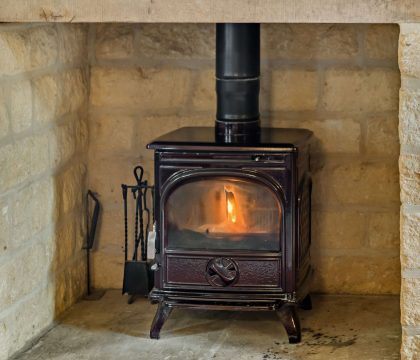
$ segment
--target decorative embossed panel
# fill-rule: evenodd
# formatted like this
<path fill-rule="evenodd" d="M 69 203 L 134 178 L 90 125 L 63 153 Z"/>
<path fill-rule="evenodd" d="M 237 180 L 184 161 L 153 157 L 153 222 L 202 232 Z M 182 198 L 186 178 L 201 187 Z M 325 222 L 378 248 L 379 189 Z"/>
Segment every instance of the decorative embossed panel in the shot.
<path fill-rule="evenodd" d="M 280 260 L 271 258 L 251 259 L 230 257 L 236 264 L 239 272 L 238 279 L 230 286 L 235 287 L 278 287 L 280 284 Z M 211 286 L 207 278 L 207 267 L 209 262 L 214 258 L 206 256 L 201 257 L 167 255 L 166 259 L 167 265 L 166 278 L 166 282 L 171 285 L 184 285 Z"/>

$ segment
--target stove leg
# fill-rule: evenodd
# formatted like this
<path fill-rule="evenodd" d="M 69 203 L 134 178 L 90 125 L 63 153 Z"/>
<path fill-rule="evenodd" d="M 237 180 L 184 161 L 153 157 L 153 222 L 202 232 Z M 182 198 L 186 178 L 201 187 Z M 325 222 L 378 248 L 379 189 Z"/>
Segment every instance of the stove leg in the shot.
<path fill-rule="evenodd" d="M 299 318 L 297 312 L 297 304 L 287 303 L 280 308 L 279 313 L 280 318 L 286 330 L 289 339 L 289 343 L 292 344 L 299 343 L 301 340 L 301 330 Z"/>
<path fill-rule="evenodd" d="M 299 303 L 299 307 L 304 310 L 312 310 L 312 304 L 311 295 L 309 294 Z"/>
<path fill-rule="evenodd" d="M 160 337 L 160 332 L 164 324 L 168 318 L 172 310 L 172 307 L 168 306 L 166 302 L 164 301 L 160 301 L 154 319 L 151 326 L 150 333 L 150 338 L 153 339 L 159 339 Z"/>

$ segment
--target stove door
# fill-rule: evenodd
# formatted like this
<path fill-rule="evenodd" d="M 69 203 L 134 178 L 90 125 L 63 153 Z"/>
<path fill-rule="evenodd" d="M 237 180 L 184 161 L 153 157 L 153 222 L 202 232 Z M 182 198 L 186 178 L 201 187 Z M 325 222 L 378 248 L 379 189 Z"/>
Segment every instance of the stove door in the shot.
<path fill-rule="evenodd" d="M 219 250 L 231 250 L 280 252 L 280 245 L 282 221 L 282 208 L 279 194 L 271 187 L 254 176 L 246 177 L 243 173 L 239 176 L 213 175 L 207 176 L 195 176 L 181 182 L 170 191 L 163 204 L 164 214 L 164 236 L 165 248 L 173 250 L 202 250 L 206 251 Z"/>

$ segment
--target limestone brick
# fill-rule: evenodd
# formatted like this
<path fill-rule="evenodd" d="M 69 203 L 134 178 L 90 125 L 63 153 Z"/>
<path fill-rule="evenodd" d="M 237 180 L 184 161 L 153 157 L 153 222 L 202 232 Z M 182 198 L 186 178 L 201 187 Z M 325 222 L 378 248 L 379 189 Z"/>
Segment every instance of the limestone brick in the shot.
<path fill-rule="evenodd" d="M 31 148 L 27 150 L 30 151 L 30 172 L 31 176 L 36 176 L 48 170 L 49 166 L 49 158 L 48 135 L 43 133 L 29 138 L 29 142 L 28 146 Z"/>
<path fill-rule="evenodd" d="M 303 60 L 342 59 L 349 59 L 353 58 L 357 55 L 358 51 L 357 32 L 354 26 L 342 24 L 263 24 L 261 38 L 262 56 L 263 58 Z"/>
<path fill-rule="evenodd" d="M 400 148 L 398 137 L 398 117 L 395 115 L 390 115 L 386 116 L 373 116 L 366 119 L 367 123 L 366 131 L 366 152 L 370 155 L 380 155 L 394 157 L 398 157 Z"/>
<path fill-rule="evenodd" d="M 134 120 L 132 116 L 117 115 L 119 116 L 104 114 L 106 115 L 93 115 L 90 120 L 90 124 L 91 130 L 94 135 L 91 139 L 90 146 L 90 154 L 95 157 L 100 157 L 120 155 L 124 155 L 132 151 L 135 137 Z"/>
<path fill-rule="evenodd" d="M 35 124 L 40 125 L 48 124 L 54 120 L 56 115 L 58 99 L 58 90 L 57 77 L 49 75 L 46 75 L 33 81 L 32 85 L 33 89 L 33 117 Z"/>
<path fill-rule="evenodd" d="M 90 156 L 88 167 L 89 169 L 89 187 L 101 195 L 101 200 L 110 204 L 121 205 L 122 197 L 121 184 L 132 184 L 136 182 L 132 171 L 134 167 L 139 164 L 144 165 L 143 161 L 137 157 L 132 158 L 130 157 L 94 158 Z"/>
<path fill-rule="evenodd" d="M 402 31 L 399 38 L 399 49 L 398 53 L 399 57 L 399 66 L 400 70 L 403 75 L 413 77 L 420 78 L 420 31 Z"/>
<path fill-rule="evenodd" d="M 293 127 L 309 129 L 313 131 L 313 141 L 311 147 L 311 153 L 337 153 L 356 154 L 360 152 L 361 132 L 361 126 L 359 121 L 351 119 L 327 119 L 318 121 L 316 120 L 280 120 L 274 119 L 269 126 L 280 127 Z"/>
<path fill-rule="evenodd" d="M 1 273 L 4 274 L 0 286 L 4 287 L 2 292 L 0 294 L 0 305 L 3 310 L 25 296 L 31 293 L 36 287 L 45 282 L 51 263 L 51 256 L 48 249 L 42 241 L 37 243 L 28 247 L 15 258 L 11 261 L 6 262 L 1 268 Z"/>
<path fill-rule="evenodd" d="M 88 117 L 86 113 L 81 113 L 77 114 L 79 115 L 74 124 L 75 141 L 75 145 L 76 151 L 77 151 L 81 153 L 86 153 L 88 148 L 89 142 L 89 130 Z"/>
<path fill-rule="evenodd" d="M 322 162 L 318 163 L 315 159 L 312 163 L 313 179 L 313 200 L 314 204 L 326 205 L 336 203 L 358 205 L 370 205 L 374 204 L 379 205 L 398 206 L 399 198 L 399 182 L 398 169 L 396 165 L 383 163 L 353 162 L 348 163 Z"/>
<path fill-rule="evenodd" d="M 8 359 L 17 351 L 29 343 L 27 342 L 37 337 L 41 333 L 47 330 L 53 320 L 52 302 L 54 289 L 50 286 L 43 286 L 41 289 L 35 292 L 28 298 L 23 301 L 19 307 L 15 308 L 2 319 L 2 326 L 0 328 L 0 334 L 7 344 L 6 349 L 0 349 L 0 355 L 7 354 L 1 359 Z M 36 309 L 36 316 L 34 316 L 34 309 Z"/>
<path fill-rule="evenodd" d="M 213 58 L 215 51 L 215 24 L 170 24 L 170 27 L 166 24 L 141 24 L 138 37 L 138 46 L 141 57 L 162 59 L 163 58 L 179 59 L 190 58 Z"/>
<path fill-rule="evenodd" d="M 400 77 L 398 72 L 393 70 L 385 69 L 353 70 L 343 69 L 332 69 L 326 71 L 325 77 L 323 105 L 327 111 L 345 111 L 362 112 L 389 111 L 398 109 L 398 90 L 400 86 Z"/>
<path fill-rule="evenodd" d="M 261 105 L 263 109 L 267 109 L 281 111 L 293 111 L 316 110 L 318 101 L 318 76 L 317 72 L 308 70 L 274 70 L 269 79 L 268 75 L 262 82 L 261 97 Z"/>
<path fill-rule="evenodd" d="M 96 28 L 96 34 L 95 51 L 97 59 L 122 59 L 131 57 L 134 52 L 134 26 L 131 24 L 99 24 Z"/>
<path fill-rule="evenodd" d="M 153 160 L 153 150 L 146 150 L 146 145 L 154 140 L 158 137 L 163 135 L 168 132 L 175 130 L 182 127 L 193 126 L 214 126 L 214 118 L 207 116 L 160 116 L 162 117 L 154 116 L 140 116 L 137 122 L 138 134 L 139 148 L 143 150 L 144 157 L 149 160 Z M 149 125 L 153 123 L 153 127 Z"/>
<path fill-rule="evenodd" d="M 400 94 L 399 119 L 399 131 L 401 144 L 417 147 L 420 147 L 420 90 L 413 91 L 406 89 L 401 89 Z"/>
<path fill-rule="evenodd" d="M 201 111 L 211 111 L 214 115 L 216 112 L 216 106 L 215 73 L 214 68 L 210 70 L 206 70 L 199 73 L 196 86 L 193 91 L 192 100 L 192 106 L 194 110 Z"/>
<path fill-rule="evenodd" d="M 58 54 L 58 41 L 56 28 L 52 25 L 48 25 L 29 29 L 28 40 L 30 44 L 30 54 L 31 68 L 44 68 L 54 64 L 57 60 Z"/>
<path fill-rule="evenodd" d="M 190 88 L 191 80 L 191 71 L 180 69 L 146 69 L 140 68 L 120 69 L 97 67 L 92 70 L 91 85 L 91 103 L 95 106 L 140 107 L 142 110 L 171 109 L 179 108 L 185 104 Z"/>
<path fill-rule="evenodd" d="M 401 319 L 402 325 L 420 325 L 420 309 L 419 305 L 420 301 L 420 279 L 411 279 L 403 278 L 401 286 Z"/>
<path fill-rule="evenodd" d="M 58 96 L 57 116 L 61 116 L 66 114 L 70 112 L 74 112 L 80 109 L 80 108 L 86 100 L 87 96 L 87 85 L 86 74 L 80 68 L 68 71 L 62 74 L 60 74 L 59 78 L 60 86 Z"/>
<path fill-rule="evenodd" d="M 105 249 L 101 249 L 101 251 L 96 252 L 92 262 L 92 274 L 93 286 L 97 288 L 121 288 L 123 276 L 124 260 L 124 256 L 123 252 L 119 246 L 115 245 L 116 246 L 109 246 Z M 103 269 L 107 269 L 106 273 Z"/>
<path fill-rule="evenodd" d="M 377 255 L 379 256 L 313 256 L 315 271 L 315 276 L 313 290 L 317 292 L 363 294 L 399 294 L 400 288 L 400 281 L 399 256 L 388 257 Z"/>
<path fill-rule="evenodd" d="M 420 255 L 420 213 L 410 213 L 402 209 L 401 214 L 401 219 L 400 223 L 401 233 L 401 264 L 403 268 L 420 268 Z"/>
<path fill-rule="evenodd" d="M 59 34 L 60 47 L 59 56 L 59 61 L 63 63 L 68 63 L 79 64 L 83 62 L 87 61 L 87 34 L 88 30 L 87 25 L 83 24 L 67 24 L 67 26 L 61 26 L 58 28 Z"/>
<path fill-rule="evenodd" d="M 312 220 L 312 226 L 313 242 L 317 248 L 328 249 L 355 249 L 359 248 L 363 245 L 366 223 L 366 215 L 360 212 L 346 211 L 313 211 Z M 340 223 L 340 227 L 336 225 Z"/>
<path fill-rule="evenodd" d="M 369 214 L 368 238 L 369 247 L 380 250 L 383 249 L 391 249 L 397 252 L 399 249 L 400 240 L 399 227 L 399 216 L 398 212 L 380 212 L 376 213 Z"/>
<path fill-rule="evenodd" d="M 55 201 L 53 188 L 54 190 L 53 180 L 51 177 L 47 177 L 47 178 L 35 183 L 31 186 L 32 191 L 32 195 L 30 200 L 32 212 L 31 211 L 29 222 L 31 223 L 32 233 L 34 235 L 47 228 L 52 222 L 53 217 L 54 201 Z"/>
<path fill-rule="evenodd" d="M 17 32 L 12 32 L 0 31 L 0 75 L 13 75 L 20 72 L 24 71 L 29 65 L 30 57 L 30 52 L 29 48 L 26 43 L 24 37 L 21 33 Z"/>
<path fill-rule="evenodd" d="M 420 356 L 420 335 L 411 336 L 403 333 L 402 339 L 401 354 L 401 360 L 415 360 L 419 358 Z"/>
<path fill-rule="evenodd" d="M 403 203 L 419 205 L 420 203 L 420 155 L 416 155 L 402 154 L 399 160 L 400 175 L 401 197 L 401 202 Z"/>
<path fill-rule="evenodd" d="M 76 231 L 75 226 L 75 218 L 73 216 L 63 219 L 61 226 L 57 227 L 55 237 L 55 254 L 54 258 L 55 266 L 55 270 L 59 271 L 64 268 L 66 264 L 73 256 L 74 252 Z"/>
<path fill-rule="evenodd" d="M 16 133 L 29 129 L 31 127 L 32 119 L 32 90 L 31 85 L 29 81 L 25 80 L 25 81 L 18 82 L 13 84 L 10 89 L 10 106 L 9 111 L 12 130 Z"/>
<path fill-rule="evenodd" d="M 10 120 L 8 110 L 6 104 L 6 100 L 4 96 L 4 92 L 2 88 L 0 86 L 0 140 L 2 140 L 7 134 L 8 136 L 10 125 Z"/>
<path fill-rule="evenodd" d="M 0 230 L 1 228 L 0 235 L 0 259 L 4 255 L 10 253 L 11 239 L 12 218 L 11 215 L 11 206 L 9 203 L 9 198 L 4 196 L 0 198 Z"/>
<path fill-rule="evenodd" d="M 51 164 L 53 168 L 57 167 L 64 164 L 71 159 L 75 152 L 75 124 L 77 120 L 75 116 L 71 116 L 66 123 L 61 125 L 57 127 L 51 132 L 49 137 L 49 141 Z"/>
<path fill-rule="evenodd" d="M 398 53 L 398 45 L 399 29 L 398 25 L 373 24 L 368 26 L 365 35 L 365 46 L 366 56 L 371 59 L 391 60 L 396 62 Z"/>

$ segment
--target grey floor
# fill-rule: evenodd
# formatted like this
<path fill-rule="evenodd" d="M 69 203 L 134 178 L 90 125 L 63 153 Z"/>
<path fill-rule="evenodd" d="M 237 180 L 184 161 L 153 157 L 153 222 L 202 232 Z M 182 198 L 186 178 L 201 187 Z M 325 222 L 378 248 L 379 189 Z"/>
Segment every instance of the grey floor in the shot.
<path fill-rule="evenodd" d="M 59 324 L 44 336 L 34 347 L 17 358 L 21 360 L 80 360 L 89 359 L 114 360 L 157 359 L 161 360 L 186 359 L 260 359 L 269 360 L 332 359 L 336 360 L 345 359 L 399 359 L 400 334 L 399 315 L 399 299 L 395 297 L 325 296 L 313 296 L 314 307 L 312 311 L 300 311 L 303 334 L 302 343 L 295 345 L 289 345 L 284 331 L 275 313 L 225 312 L 216 312 L 192 310 L 174 310 L 162 331 L 160 340 L 150 340 L 148 336 L 149 327 L 155 313 L 155 306 L 142 299 L 129 306 L 126 297 L 122 297 L 120 291 L 108 291 L 100 301 L 83 301 L 77 304 L 60 320 Z"/>

